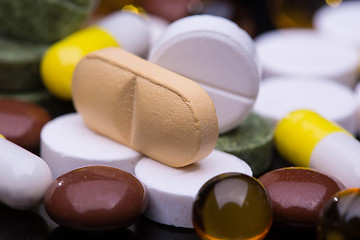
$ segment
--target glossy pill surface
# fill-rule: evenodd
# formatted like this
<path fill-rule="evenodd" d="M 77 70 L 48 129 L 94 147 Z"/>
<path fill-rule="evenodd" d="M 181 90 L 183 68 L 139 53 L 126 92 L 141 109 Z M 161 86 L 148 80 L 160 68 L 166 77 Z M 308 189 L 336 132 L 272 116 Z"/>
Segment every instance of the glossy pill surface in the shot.
<path fill-rule="evenodd" d="M 9 140 L 22 147 L 30 151 L 36 152 L 39 148 L 40 142 L 40 132 L 42 128 L 47 122 L 51 120 L 51 115 L 45 109 L 40 106 L 36 104 L 12 99 L 0 99 L 0 130 L 1 134 Z"/>
<path fill-rule="evenodd" d="M 147 201 L 144 188 L 140 181 L 131 174 L 113 167 L 101 166 L 90 166 L 71 171 L 59 177 L 50 185 L 45 194 L 45 207 L 48 214 L 54 221 L 60 225 L 74 229 L 83 230 L 107 230 L 124 228 L 133 223 L 140 215 L 144 209 Z"/>
<path fill-rule="evenodd" d="M 233 155 L 217 150 L 213 150 L 211 154 L 205 158 L 197 162 L 181 168 L 170 167 L 155 160 L 145 157 L 139 160 L 135 167 L 135 175 L 146 187 L 148 195 L 148 205 L 144 215 L 148 218 L 156 222 L 177 227 L 188 228 L 193 228 L 192 217 L 191 219 L 193 202 L 200 188 L 210 179 L 220 174 L 228 172 L 236 172 L 246 174 L 252 177 L 252 172 L 250 166 L 244 161 Z"/>
<path fill-rule="evenodd" d="M 272 221 L 272 216 L 271 201 L 265 189 L 259 181 L 254 178 L 244 174 L 238 173 L 226 173 L 217 176 L 211 179 L 202 186 L 197 195 L 193 207 L 193 222 L 195 230 L 201 239 L 206 240 L 228 240 L 232 239 L 240 240 L 251 239 L 253 240 L 264 239 L 270 228 Z"/>
<path fill-rule="evenodd" d="M 47 188 L 51 184 L 52 178 L 51 171 L 43 159 L 6 139 L 0 137 L 0 204 L 2 203 L 12 208 L 22 210 L 34 208 L 42 202 L 44 194 Z"/>
<path fill-rule="evenodd" d="M 337 180 L 329 176 L 308 168 L 294 167 L 290 168 L 282 168 L 271 171 L 261 176 L 259 180 L 266 188 L 272 201 L 274 217 L 274 225 L 280 227 L 303 228 L 315 228 L 317 223 L 318 217 L 321 209 L 331 196 L 345 187 Z"/>
<path fill-rule="evenodd" d="M 326 204 L 323 208 L 320 215 L 320 220 L 318 226 L 318 240 L 345 239 L 360 239 L 360 210 L 360 188 L 351 188 L 344 190 L 340 191 L 333 196 Z"/>

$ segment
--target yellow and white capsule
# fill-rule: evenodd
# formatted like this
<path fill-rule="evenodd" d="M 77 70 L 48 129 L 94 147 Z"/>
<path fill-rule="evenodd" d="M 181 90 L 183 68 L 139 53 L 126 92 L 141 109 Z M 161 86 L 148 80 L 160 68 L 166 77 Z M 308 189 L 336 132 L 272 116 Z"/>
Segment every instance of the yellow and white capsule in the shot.
<path fill-rule="evenodd" d="M 150 40 L 147 20 L 142 16 L 133 11 L 124 10 L 113 13 L 93 26 L 80 30 L 53 44 L 46 52 L 41 62 L 40 71 L 43 82 L 46 88 L 53 94 L 61 99 L 68 100 L 72 100 L 71 89 L 72 75 L 77 64 L 85 55 L 93 51 L 112 46 L 120 47 L 132 53 L 143 57 L 147 55 Z"/>
<path fill-rule="evenodd" d="M 360 142 L 348 132 L 338 125 L 324 118 L 313 111 L 305 110 L 298 110 L 289 114 L 279 122 L 275 130 L 275 145 L 279 153 L 286 159 L 297 166 L 303 166 L 313 168 L 333 176 L 343 183 L 347 188 L 356 187 L 360 187 Z"/>

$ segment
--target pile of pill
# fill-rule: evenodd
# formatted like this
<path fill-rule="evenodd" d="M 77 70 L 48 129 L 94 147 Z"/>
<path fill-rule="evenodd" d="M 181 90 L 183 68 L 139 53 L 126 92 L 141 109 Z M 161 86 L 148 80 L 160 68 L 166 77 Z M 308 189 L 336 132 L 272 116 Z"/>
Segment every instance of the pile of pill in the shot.
<path fill-rule="evenodd" d="M 235 4 L 231 1 L 181 1 L 171 6 L 164 0 L 113 1 L 79 0 L 3 0 L 0 6 L 0 58 L 0 233 L 10 231 L 22 223 L 18 218 L 31 218 L 49 239 L 93 235 L 112 238 L 163 239 L 239 240 L 284 239 L 302 237 L 304 233 L 315 239 L 356 239 L 360 238 L 360 171 L 360 82 L 360 34 L 360 1 L 332 1 L 311 5 L 311 19 L 304 19 L 306 28 L 299 23 L 282 22 L 284 15 L 270 16 L 276 21 L 272 27 L 262 31 L 254 27 L 256 12 L 249 10 L 249 3 Z M 237 9 L 247 16 L 240 20 L 235 18 Z M 2 225 L 9 218 L 16 226 Z M 19 230 L 18 234 L 32 235 Z"/>

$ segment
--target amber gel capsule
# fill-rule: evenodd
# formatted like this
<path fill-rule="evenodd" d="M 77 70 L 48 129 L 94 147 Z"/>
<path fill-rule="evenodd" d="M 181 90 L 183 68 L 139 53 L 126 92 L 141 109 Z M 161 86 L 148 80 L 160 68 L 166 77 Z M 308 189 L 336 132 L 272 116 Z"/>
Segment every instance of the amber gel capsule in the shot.
<path fill-rule="evenodd" d="M 271 201 L 263 185 L 256 179 L 247 175 L 239 173 L 225 173 L 217 176 L 206 182 L 199 191 L 194 202 L 192 216 L 194 227 L 199 237 L 203 240 L 260 240 L 265 238 L 271 226 L 273 217 L 272 212 Z"/>
<path fill-rule="evenodd" d="M 341 127 L 312 111 L 306 110 L 298 110 L 289 114 L 279 122 L 275 130 L 275 144 L 278 151 L 283 157 L 295 165 L 313 168 L 334 177 L 344 184 L 346 188 L 356 187 L 360 187 L 360 163 L 359 159 L 360 153 L 360 144 L 358 140 Z"/>
<path fill-rule="evenodd" d="M 340 191 L 333 196 L 326 204 L 322 209 L 320 216 L 320 220 L 318 223 L 317 239 L 320 240 L 342 239 L 346 240 L 347 239 L 351 240 L 360 239 L 360 210 L 360 188 L 351 188 Z"/>

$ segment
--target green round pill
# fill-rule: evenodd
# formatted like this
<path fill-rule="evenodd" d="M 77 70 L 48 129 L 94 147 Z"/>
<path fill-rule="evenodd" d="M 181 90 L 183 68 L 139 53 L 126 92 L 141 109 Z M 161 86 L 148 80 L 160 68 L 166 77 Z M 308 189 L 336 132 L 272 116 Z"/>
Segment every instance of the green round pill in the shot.
<path fill-rule="evenodd" d="M 82 26 L 94 9 L 96 0 L 12 0 L 0 0 L 0 32 L 7 35 L 20 39 L 37 42 L 50 43 L 61 39 L 78 29 Z"/>
<path fill-rule="evenodd" d="M 44 53 L 47 49 L 49 45 L 45 44 L 36 43 L 14 39 L 2 36 L 0 39 L 0 92 L 9 92 L 35 90 L 43 88 L 43 85 L 40 77 L 39 68 L 41 59 Z"/>
<path fill-rule="evenodd" d="M 273 128 L 262 118 L 256 114 L 252 113 L 238 126 L 232 130 L 219 136 L 217 143 L 215 147 L 216 149 L 235 155 L 248 163 L 252 170 L 254 176 L 258 176 L 265 172 L 271 166 L 273 147 L 273 141 L 274 137 Z"/>

